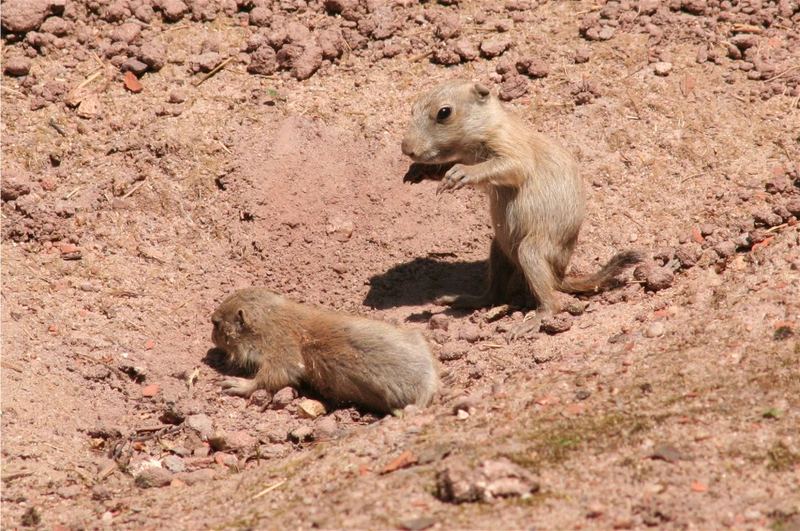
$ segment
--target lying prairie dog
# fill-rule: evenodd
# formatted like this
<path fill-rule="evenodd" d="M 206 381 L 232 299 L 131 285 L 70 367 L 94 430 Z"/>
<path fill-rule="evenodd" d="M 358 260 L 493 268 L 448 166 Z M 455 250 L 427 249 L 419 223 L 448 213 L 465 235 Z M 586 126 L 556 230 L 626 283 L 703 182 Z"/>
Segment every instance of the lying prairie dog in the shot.
<path fill-rule="evenodd" d="M 420 332 L 401 329 L 384 322 L 352 316 L 294 302 L 265 288 L 248 288 L 237 291 L 225 299 L 212 315 L 212 339 L 215 345 L 226 353 L 232 365 L 253 372 L 254 378 L 231 378 L 222 383 L 225 393 L 247 397 L 260 388 L 272 392 L 287 386 L 308 385 L 326 399 L 339 403 L 352 403 L 377 412 L 388 413 L 412 404 L 422 407 L 428 405 L 439 387 L 438 371 L 426 343 Z"/>
<path fill-rule="evenodd" d="M 533 130 L 518 117 L 505 109 L 498 99 L 482 84 L 458 80 L 444 83 L 418 98 L 413 106 L 411 122 L 402 142 L 402 151 L 414 161 L 404 178 L 405 182 L 418 182 L 426 178 L 442 179 L 436 193 L 472 186 L 484 189 L 489 197 L 491 219 L 494 231 L 489 260 L 488 289 L 480 296 L 463 295 L 442 297 L 437 302 L 461 308 L 481 308 L 506 302 L 511 286 L 523 277 L 528 291 L 538 300 L 537 316 L 518 325 L 510 333 L 511 340 L 538 328 L 542 318 L 559 310 L 555 292 L 578 293 L 597 292 L 611 287 L 615 277 L 628 267 L 641 261 L 643 257 L 639 252 L 630 250 L 618 253 L 596 274 L 566 277 L 568 264 L 576 245 L 585 210 L 584 186 L 575 161 L 568 152 L 552 140 Z"/>

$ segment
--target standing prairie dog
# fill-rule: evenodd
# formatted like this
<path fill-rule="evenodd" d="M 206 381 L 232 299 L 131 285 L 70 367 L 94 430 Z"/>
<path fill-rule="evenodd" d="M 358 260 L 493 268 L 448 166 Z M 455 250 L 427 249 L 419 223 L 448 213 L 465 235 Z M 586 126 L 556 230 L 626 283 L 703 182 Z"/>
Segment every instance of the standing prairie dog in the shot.
<path fill-rule="evenodd" d="M 517 116 L 507 111 L 484 85 L 467 81 L 450 81 L 423 95 L 414 103 L 411 121 L 402 143 L 402 151 L 414 161 L 403 180 L 414 182 L 434 176 L 442 178 L 437 191 L 455 190 L 468 185 L 484 188 L 489 195 L 491 219 L 494 231 L 489 260 L 488 289 L 480 296 L 447 296 L 439 299 L 440 303 L 462 308 L 479 308 L 500 303 L 508 297 L 509 282 L 521 273 L 530 292 L 538 301 L 540 309 L 536 319 L 527 320 L 510 332 L 511 339 L 537 329 L 543 316 L 558 311 L 555 290 L 571 293 L 594 292 L 610 287 L 615 276 L 643 258 L 634 250 L 618 253 L 597 273 L 585 276 L 565 276 L 584 216 L 584 188 L 575 161 L 566 150 L 550 139 L 532 130 Z"/>
<path fill-rule="evenodd" d="M 425 340 L 419 332 L 400 329 L 383 322 L 346 315 L 307 305 L 298 304 L 264 288 L 248 288 L 237 291 L 225 299 L 212 315 L 212 340 L 217 347 L 225 352 L 233 365 L 254 372 L 254 379 L 232 378 L 221 383 L 225 393 L 247 397 L 260 388 L 273 392 L 285 387 L 305 383 L 325 398 L 335 402 L 356 404 L 377 412 L 387 413 L 411 404 L 423 407 L 429 404 L 439 385 L 437 370 Z"/>

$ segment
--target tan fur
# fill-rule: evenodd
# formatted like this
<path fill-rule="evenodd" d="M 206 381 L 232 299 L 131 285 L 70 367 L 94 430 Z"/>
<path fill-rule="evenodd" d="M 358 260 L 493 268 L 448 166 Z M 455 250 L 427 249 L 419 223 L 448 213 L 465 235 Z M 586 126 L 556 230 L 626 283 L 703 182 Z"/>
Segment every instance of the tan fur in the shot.
<path fill-rule="evenodd" d="M 405 180 L 416 182 L 435 170 L 446 172 L 437 191 L 456 189 L 469 185 L 485 189 L 489 197 L 491 218 L 494 230 L 489 263 L 489 289 L 481 296 L 443 297 L 441 301 L 455 306 L 472 308 L 500 303 L 506 298 L 509 282 L 515 274 L 521 273 L 545 314 L 558 310 L 554 290 L 573 292 L 599 291 L 610 286 L 612 279 L 626 267 L 642 259 L 637 252 L 618 253 L 598 274 L 566 278 L 565 273 L 576 244 L 585 209 L 584 188 L 576 163 L 569 153 L 552 140 L 532 130 L 519 118 L 506 110 L 486 87 L 467 81 L 451 81 L 441 85 L 419 98 L 413 105 L 411 122 L 402 143 L 402 151 L 414 161 Z M 444 121 L 436 118 L 444 107 L 450 107 L 450 115 Z"/>
<path fill-rule="evenodd" d="M 233 378 L 222 383 L 228 394 L 248 396 L 260 388 L 273 392 L 285 387 L 305 383 L 329 400 L 342 403 L 353 403 L 378 412 L 388 412 L 412 404 L 423 407 L 429 404 L 439 385 L 437 370 L 425 340 L 419 332 L 404 330 L 380 321 L 351 316 L 293 302 L 264 288 L 248 288 L 236 292 L 224 300 L 212 316 L 212 340 L 217 347 L 226 352 L 231 364 L 254 372 L 254 379 Z"/>

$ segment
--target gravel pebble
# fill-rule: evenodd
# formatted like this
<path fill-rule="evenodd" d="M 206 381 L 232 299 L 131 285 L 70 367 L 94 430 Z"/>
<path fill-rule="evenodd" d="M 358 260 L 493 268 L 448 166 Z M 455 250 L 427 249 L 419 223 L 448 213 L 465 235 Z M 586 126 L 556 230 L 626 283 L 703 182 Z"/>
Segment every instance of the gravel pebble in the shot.
<path fill-rule="evenodd" d="M 4 62 L 3 69 L 5 74 L 14 77 L 19 77 L 28 75 L 31 67 L 31 60 L 22 56 L 14 56 L 7 58 Z"/>
<path fill-rule="evenodd" d="M 644 335 L 649 338 L 654 338 L 659 337 L 664 334 L 665 330 L 665 326 L 661 321 L 657 321 L 650 324 L 646 329 Z"/>

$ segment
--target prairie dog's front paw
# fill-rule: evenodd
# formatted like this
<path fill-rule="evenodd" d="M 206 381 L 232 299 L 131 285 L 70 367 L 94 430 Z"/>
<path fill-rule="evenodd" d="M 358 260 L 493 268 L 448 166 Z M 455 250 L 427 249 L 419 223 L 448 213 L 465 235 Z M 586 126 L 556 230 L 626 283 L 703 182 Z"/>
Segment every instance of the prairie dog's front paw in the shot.
<path fill-rule="evenodd" d="M 471 173 L 471 167 L 461 164 L 456 164 L 447 171 L 444 178 L 441 182 L 437 189 L 437 194 L 441 193 L 448 190 L 457 190 L 473 182 L 474 178 Z"/>
<path fill-rule="evenodd" d="M 225 394 L 236 396 L 240 396 L 245 398 L 249 398 L 251 394 L 257 390 L 258 386 L 255 380 L 242 378 L 229 378 L 221 382 L 222 392 Z"/>

